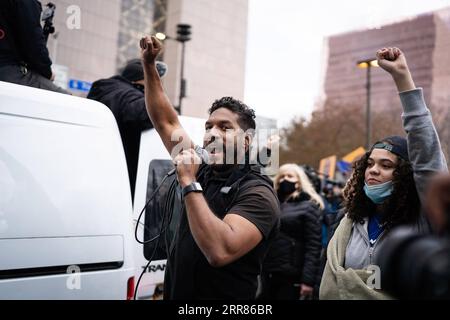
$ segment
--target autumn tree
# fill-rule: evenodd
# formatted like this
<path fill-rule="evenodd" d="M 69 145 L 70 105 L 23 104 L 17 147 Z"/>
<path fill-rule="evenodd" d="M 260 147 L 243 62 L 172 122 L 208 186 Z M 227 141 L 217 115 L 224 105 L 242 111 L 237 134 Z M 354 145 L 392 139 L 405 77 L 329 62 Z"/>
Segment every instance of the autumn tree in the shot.
<path fill-rule="evenodd" d="M 361 146 L 365 146 L 366 140 L 366 135 L 365 106 L 357 105 L 349 105 L 341 106 L 328 102 L 322 109 L 313 112 L 310 121 L 303 118 L 294 119 L 291 124 L 282 131 L 283 143 L 280 152 L 280 164 L 290 162 L 302 164 L 307 164 L 317 168 L 321 159 L 331 155 L 336 155 L 340 158 L 355 149 Z M 401 123 L 401 110 L 398 108 L 388 109 L 372 112 L 372 143 L 389 135 L 404 135 Z"/>

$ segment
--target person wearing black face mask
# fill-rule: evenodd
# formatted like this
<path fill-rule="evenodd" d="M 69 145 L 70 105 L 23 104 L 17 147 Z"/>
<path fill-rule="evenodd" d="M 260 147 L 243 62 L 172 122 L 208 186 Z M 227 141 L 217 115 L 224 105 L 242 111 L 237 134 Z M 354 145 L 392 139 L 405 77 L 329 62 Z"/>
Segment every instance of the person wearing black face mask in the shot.
<path fill-rule="evenodd" d="M 132 200 L 134 200 L 134 193 L 136 180 L 141 132 L 154 127 L 146 111 L 144 91 L 145 87 L 144 76 L 143 70 L 140 59 L 134 59 L 129 61 L 123 69 L 120 74 L 107 79 L 101 79 L 94 82 L 87 98 L 98 101 L 106 105 L 112 112 L 117 122 L 122 140 L 126 158 L 129 176 Z M 159 60 L 156 65 L 161 78 L 167 73 L 167 65 Z"/>
<path fill-rule="evenodd" d="M 278 196 L 280 200 L 280 202 L 282 202 L 288 197 L 295 191 L 296 191 L 296 186 L 298 182 L 292 182 L 288 180 L 284 180 L 279 184 L 279 188 L 277 191 Z"/>
<path fill-rule="evenodd" d="M 280 167 L 279 172 L 274 181 L 274 186 L 281 204 L 280 231 L 272 244 L 264 261 L 261 277 L 261 293 L 257 298 L 267 300 L 285 300 L 308 299 L 313 298 L 313 289 L 316 284 L 321 247 L 321 217 L 320 212 L 324 207 L 323 199 L 317 194 L 302 168 L 294 164 L 287 164 Z"/>

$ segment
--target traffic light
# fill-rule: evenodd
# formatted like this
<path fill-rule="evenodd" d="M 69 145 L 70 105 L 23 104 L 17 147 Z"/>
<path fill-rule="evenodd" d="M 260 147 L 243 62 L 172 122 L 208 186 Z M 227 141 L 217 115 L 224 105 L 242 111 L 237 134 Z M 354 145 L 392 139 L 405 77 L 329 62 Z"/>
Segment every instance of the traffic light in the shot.
<path fill-rule="evenodd" d="M 190 36 L 191 34 L 191 25 L 187 24 L 177 24 L 177 36 L 176 40 L 180 41 L 181 42 L 185 42 L 191 40 Z"/>

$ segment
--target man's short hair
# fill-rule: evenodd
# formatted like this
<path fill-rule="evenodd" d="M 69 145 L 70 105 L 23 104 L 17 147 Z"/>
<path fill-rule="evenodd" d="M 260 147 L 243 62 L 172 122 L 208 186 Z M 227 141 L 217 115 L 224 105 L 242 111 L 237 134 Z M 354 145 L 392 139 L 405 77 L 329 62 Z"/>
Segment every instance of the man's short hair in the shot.
<path fill-rule="evenodd" d="M 245 131 L 249 129 L 256 129 L 255 116 L 255 111 L 242 102 L 232 97 L 223 97 L 214 101 L 214 102 L 209 110 L 209 116 L 215 111 L 220 108 L 226 108 L 234 113 L 238 114 L 238 122 L 240 127 Z"/>

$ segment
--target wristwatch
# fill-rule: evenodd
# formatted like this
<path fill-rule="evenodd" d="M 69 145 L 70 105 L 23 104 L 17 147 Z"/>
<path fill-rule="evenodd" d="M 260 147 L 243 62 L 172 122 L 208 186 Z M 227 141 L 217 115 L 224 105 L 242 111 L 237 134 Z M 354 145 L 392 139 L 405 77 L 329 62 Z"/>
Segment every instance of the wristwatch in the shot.
<path fill-rule="evenodd" d="M 189 185 L 185 186 L 182 190 L 182 197 L 184 198 L 188 193 L 193 192 L 203 192 L 203 190 L 199 182 L 194 182 Z"/>

